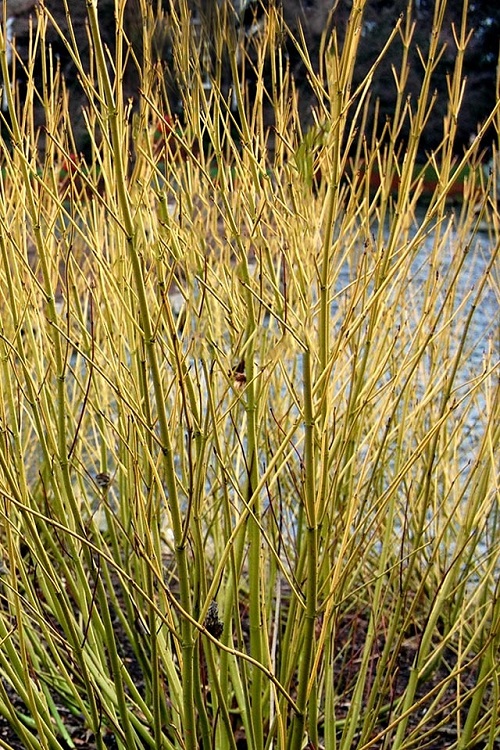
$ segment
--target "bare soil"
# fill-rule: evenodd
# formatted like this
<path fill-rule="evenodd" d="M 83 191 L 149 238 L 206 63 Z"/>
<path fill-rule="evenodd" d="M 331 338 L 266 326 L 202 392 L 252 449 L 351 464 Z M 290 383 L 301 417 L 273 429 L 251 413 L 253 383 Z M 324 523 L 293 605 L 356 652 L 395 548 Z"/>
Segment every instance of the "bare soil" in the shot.
<path fill-rule="evenodd" d="M 360 659 L 366 636 L 368 620 L 364 613 L 342 617 L 338 625 L 338 648 L 336 680 L 340 692 L 336 719 L 341 720 L 348 712 Z M 449 680 L 447 688 L 440 697 L 439 705 L 429 712 L 429 717 L 419 735 L 421 739 L 408 745 L 418 750 L 447 750 L 455 747 L 458 739 L 456 717 L 453 713 L 460 697 L 457 693 L 456 680 Z M 455 654 L 448 650 L 435 670 L 419 685 L 417 697 L 422 703 L 418 711 L 410 716 L 407 732 L 408 739 L 421 721 L 433 699 L 426 699 L 434 687 L 447 680 L 456 660 Z M 390 679 L 393 703 L 402 695 L 408 682 L 419 642 L 419 634 L 415 633 L 404 640 L 398 656 L 396 669 Z M 79 717 L 74 715 L 63 705 L 57 705 L 60 715 L 75 747 L 93 750 L 96 746 L 95 740 Z M 0 717 L 0 746 L 6 749 L 21 750 L 26 747 L 13 726 L 5 717 Z M 141 674 L 131 648 L 122 639 L 123 649 L 122 656 L 131 672 L 136 676 L 140 688 Z M 248 745 L 239 718 L 234 716 L 234 735 L 238 750 L 246 750 Z M 461 695 L 475 684 L 477 674 L 472 671 L 461 676 L 460 690 Z M 106 747 L 112 749 L 119 747 L 115 736 L 103 726 L 102 739 Z M 371 673 L 374 674 L 384 643 L 381 637 L 374 650 Z M 25 708 L 20 699 L 4 684 L 20 715 L 24 714 Z M 373 739 L 389 725 L 391 718 L 390 706 L 386 716 L 379 724 Z M 382 738 L 370 746 L 375 750 L 388 750 L 387 739 Z M 487 741 L 475 745 L 471 750 L 486 750 Z M 493 744 L 493 750 L 500 750 L 500 737 Z M 72 747 L 60 739 L 61 749 Z M 320 750 L 323 746 L 316 748 L 310 743 L 307 750 Z M 461 725 L 466 716 L 467 705 L 465 705 Z M 323 735 L 323 725 L 319 726 L 319 735 Z M 450 722 L 446 722 L 446 715 L 450 715 Z M 242 623 L 246 626 L 243 612 Z M 368 695 L 370 685 L 366 685 Z M 353 750 L 359 745 L 353 744 Z"/>

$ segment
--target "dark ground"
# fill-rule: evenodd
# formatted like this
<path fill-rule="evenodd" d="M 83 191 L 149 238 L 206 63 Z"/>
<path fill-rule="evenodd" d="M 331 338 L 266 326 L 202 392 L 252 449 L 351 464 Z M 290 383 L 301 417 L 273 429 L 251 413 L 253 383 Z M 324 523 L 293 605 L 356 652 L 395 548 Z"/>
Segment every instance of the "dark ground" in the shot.
<path fill-rule="evenodd" d="M 338 659 L 338 670 L 336 676 L 338 689 L 343 691 L 338 704 L 337 719 L 342 719 L 347 713 L 366 634 L 367 620 L 363 614 L 346 617 L 338 624 L 338 639 L 342 644 L 342 657 Z M 441 697 L 439 708 L 433 709 L 418 742 L 413 741 L 408 746 L 420 750 L 447 750 L 455 747 L 457 740 L 456 716 L 454 712 L 457 704 L 456 680 L 449 680 L 449 685 Z M 391 682 L 394 700 L 401 695 L 408 681 L 420 637 L 416 634 L 404 640 Z M 92 750 L 96 747 L 95 739 L 86 728 L 65 706 L 58 705 L 60 715 L 75 747 Z M 423 699 L 440 683 L 448 678 L 456 660 L 452 651 L 446 651 L 440 665 L 419 688 L 417 698 Z M 6 750 L 22 750 L 27 747 L 5 717 L 0 717 L 0 746 Z M 433 699 L 424 700 L 419 711 L 410 717 L 406 737 L 410 737 Z M 135 656 L 125 645 L 122 656 L 131 672 L 136 671 L 138 684 L 141 680 L 140 670 L 134 670 Z M 477 675 L 472 672 L 461 676 L 460 692 L 462 697 L 465 691 L 474 686 Z M 235 718 L 235 736 L 238 750 L 246 750 L 247 745 L 243 730 Z M 112 750 L 118 747 L 116 739 L 112 733 L 104 729 L 102 738 L 106 747 Z M 10 698 L 21 714 L 25 709 L 22 703 L 4 683 Z M 383 645 L 382 639 L 376 647 L 373 659 L 373 672 Z M 390 750 L 382 739 L 370 746 L 374 750 Z M 487 746 L 486 740 L 473 746 L 469 750 L 485 750 Z M 493 744 L 493 750 L 500 750 L 500 735 Z M 60 739 L 61 748 L 67 749 L 71 746 Z M 384 723 L 379 724 L 377 732 L 384 731 Z M 318 750 L 311 745 L 307 745 L 308 750 Z M 450 715 L 450 722 L 446 722 L 446 715 Z M 462 726 L 466 715 L 465 711 L 462 717 Z M 353 750 L 359 746 L 354 743 Z"/>

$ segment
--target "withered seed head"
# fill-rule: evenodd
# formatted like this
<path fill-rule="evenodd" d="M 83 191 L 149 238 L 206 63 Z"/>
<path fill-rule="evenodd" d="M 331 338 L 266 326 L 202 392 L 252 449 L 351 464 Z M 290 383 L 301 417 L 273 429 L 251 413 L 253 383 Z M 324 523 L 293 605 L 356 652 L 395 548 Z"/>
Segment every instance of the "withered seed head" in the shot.
<path fill-rule="evenodd" d="M 242 387 L 246 383 L 245 364 L 245 360 L 241 359 L 237 366 L 230 371 L 230 375 L 232 375 L 234 379 L 235 386 Z"/>
<path fill-rule="evenodd" d="M 223 622 L 219 619 L 217 602 L 213 599 L 209 606 L 204 624 L 204 625 L 208 632 L 216 638 L 219 639 L 222 634 L 223 630 Z"/>
<path fill-rule="evenodd" d="M 106 489 L 109 485 L 111 480 L 109 475 L 105 472 L 101 472 L 96 475 L 95 480 L 98 485 L 101 489 Z"/>

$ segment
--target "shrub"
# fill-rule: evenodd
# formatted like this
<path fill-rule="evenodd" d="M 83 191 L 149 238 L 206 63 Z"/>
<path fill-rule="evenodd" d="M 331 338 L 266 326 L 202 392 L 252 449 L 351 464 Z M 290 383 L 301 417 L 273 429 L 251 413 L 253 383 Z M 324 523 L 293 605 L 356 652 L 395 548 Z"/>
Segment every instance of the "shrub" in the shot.
<path fill-rule="evenodd" d="M 498 747 L 499 541 L 498 215 L 490 194 L 496 182 L 478 169 L 482 132 L 499 117 L 494 110 L 459 164 L 452 163 L 454 133 L 462 102 L 461 66 L 467 33 L 464 19 L 458 38 L 443 143 L 428 159 L 438 179 L 428 204 L 419 201 L 426 172 L 415 168 L 419 141 L 432 103 L 432 76 L 443 4 L 437 1 L 433 39 L 418 103 L 405 100 L 405 69 L 395 73 L 401 93 L 384 147 L 363 126 L 371 73 L 356 90 L 351 89 L 364 3 L 355 1 L 343 48 L 326 39 L 318 75 L 297 39 L 318 100 L 315 129 L 302 134 L 295 88 L 280 46 L 281 20 L 272 6 L 258 44 L 246 57 L 222 12 L 214 48 L 232 64 L 236 113 L 219 85 L 222 66 L 213 65 L 210 88 L 184 3 L 168 17 L 185 114 L 156 149 L 154 131 L 168 109 L 155 62 L 144 54 L 140 105 L 133 115 L 119 88 L 126 45 L 118 3 L 116 57 L 111 63 L 101 42 L 96 5 L 88 4 L 93 72 L 80 69 L 92 157 L 75 158 L 64 86 L 41 32 L 48 13 L 42 9 L 33 42 L 46 62 L 42 89 L 29 85 L 25 103 L 6 85 L 10 124 L 6 123 L 0 196 L 1 360 L 0 540 L 3 558 L 0 621 L 0 712 L 25 747 L 72 747 L 79 743 L 127 748 L 407 748 L 445 742 L 451 747 Z M 31 122 L 36 99 L 43 100 L 46 138 L 43 152 Z M 454 210 L 446 200 L 452 185 L 466 171 L 463 204 Z M 405 154 L 394 148 L 402 122 L 410 122 L 411 137 Z M 273 101 L 274 128 L 263 126 L 262 101 Z M 244 71 L 253 64 L 256 96 L 247 98 Z M 411 17 L 392 32 L 411 45 Z M 153 20 L 143 3 L 145 41 Z M 0 52 L 4 81 L 9 80 L 4 46 Z M 65 41 L 79 64 L 72 37 Z"/>

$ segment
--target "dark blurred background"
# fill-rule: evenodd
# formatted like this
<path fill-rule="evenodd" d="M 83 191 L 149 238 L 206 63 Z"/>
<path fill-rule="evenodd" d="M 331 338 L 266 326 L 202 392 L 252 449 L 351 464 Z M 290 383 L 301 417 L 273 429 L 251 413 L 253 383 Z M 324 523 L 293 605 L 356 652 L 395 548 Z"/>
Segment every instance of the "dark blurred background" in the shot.
<path fill-rule="evenodd" d="M 472 33 L 465 56 L 463 73 L 466 78 L 465 96 L 459 117 L 455 150 L 460 153 L 494 106 L 497 95 L 497 69 L 500 33 L 500 3 L 489 0 L 469 2 L 467 24 Z M 351 0 L 282 0 L 283 17 L 293 35 L 302 27 L 311 59 L 316 66 L 322 35 L 335 33 L 341 46 L 352 5 Z M 421 141 L 424 152 L 437 148 L 443 136 L 443 120 L 448 104 L 447 81 L 453 71 L 456 55 L 455 35 L 459 35 L 462 18 L 462 2 L 449 0 L 440 41 L 445 47 L 436 67 L 431 84 L 436 96 L 434 107 Z M 208 60 L 214 53 L 211 44 L 214 34 L 213 25 L 221 22 L 221 2 L 227 2 L 227 14 L 239 37 L 249 41 L 265 18 L 266 0 L 190 0 L 193 27 L 204 42 Z M 364 16 L 354 83 L 361 81 L 384 44 L 400 15 L 406 13 L 409 0 L 368 0 Z M 435 0 L 412 0 L 412 16 L 416 23 L 409 52 L 409 66 L 405 94 L 414 103 L 419 93 L 423 72 L 420 55 L 426 58 L 433 21 Z M 182 86 L 176 79 L 169 39 L 170 2 L 153 3 L 157 19 L 149 31 L 170 94 L 172 110 L 182 117 Z M 379 108 L 379 130 L 393 114 L 396 91 L 393 69 L 400 71 L 403 51 L 401 37 L 397 36 L 378 69 L 373 81 L 371 100 L 371 117 L 377 100 Z M 86 148 L 85 126 L 81 114 L 85 99 L 78 82 L 73 62 L 57 31 L 49 23 L 46 34 L 71 93 L 71 116 L 79 150 Z M 6 11 L 8 36 L 14 39 L 19 60 L 27 60 L 30 26 L 37 23 L 37 3 L 32 0 L 4 0 Z M 311 108 L 315 102 L 308 84 L 303 63 L 293 43 L 283 35 L 280 40 L 301 94 L 301 111 L 304 127 L 312 121 Z M 89 60 L 89 45 L 86 24 L 86 0 L 71 0 L 72 21 L 82 60 L 86 66 Z M 125 12 L 125 29 L 140 61 L 143 29 L 139 0 L 128 0 Z M 103 39 L 114 53 L 115 17 L 113 0 L 99 0 L 98 7 Z M 136 67 L 130 64 L 124 82 L 125 96 L 137 102 L 139 77 Z M 67 33 L 67 23 L 62 0 L 45 0 L 45 5 L 63 31 Z M 22 97 L 23 85 L 22 64 L 16 62 L 16 80 Z M 408 134 L 403 128 L 400 137 L 402 146 Z M 267 121 L 272 124 L 272 114 L 269 110 Z M 368 120 L 368 133 L 373 129 Z"/>

